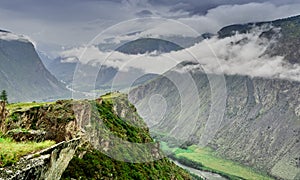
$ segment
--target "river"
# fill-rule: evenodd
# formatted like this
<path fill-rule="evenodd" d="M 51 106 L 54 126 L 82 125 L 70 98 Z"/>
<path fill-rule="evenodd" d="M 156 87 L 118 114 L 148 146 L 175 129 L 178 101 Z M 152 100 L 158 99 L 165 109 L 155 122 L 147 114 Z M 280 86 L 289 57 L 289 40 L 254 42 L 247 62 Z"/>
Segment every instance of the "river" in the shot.
<path fill-rule="evenodd" d="M 189 167 L 182 164 L 177 161 L 172 160 L 175 164 L 183 168 L 184 169 L 185 169 L 192 173 L 205 179 L 212 180 L 227 180 L 227 179 L 223 177 L 218 174 L 209 172 L 203 171 Z"/>

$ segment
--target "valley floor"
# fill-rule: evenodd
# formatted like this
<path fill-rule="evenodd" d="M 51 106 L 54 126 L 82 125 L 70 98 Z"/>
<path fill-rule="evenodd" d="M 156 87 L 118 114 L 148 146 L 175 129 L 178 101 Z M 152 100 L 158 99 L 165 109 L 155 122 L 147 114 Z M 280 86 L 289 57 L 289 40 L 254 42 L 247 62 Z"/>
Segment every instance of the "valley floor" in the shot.
<path fill-rule="evenodd" d="M 223 158 L 216 155 L 212 149 L 208 148 L 200 148 L 194 145 L 187 148 L 188 149 L 174 148 L 170 148 L 165 142 L 161 142 L 161 146 L 163 150 L 168 153 L 172 153 L 173 158 L 176 160 L 182 160 L 191 164 L 198 167 L 195 169 L 199 169 L 204 171 L 213 172 L 221 175 L 230 179 L 247 179 L 251 180 L 253 179 L 268 180 L 272 178 L 265 174 L 256 171 L 250 168 L 232 161 Z"/>

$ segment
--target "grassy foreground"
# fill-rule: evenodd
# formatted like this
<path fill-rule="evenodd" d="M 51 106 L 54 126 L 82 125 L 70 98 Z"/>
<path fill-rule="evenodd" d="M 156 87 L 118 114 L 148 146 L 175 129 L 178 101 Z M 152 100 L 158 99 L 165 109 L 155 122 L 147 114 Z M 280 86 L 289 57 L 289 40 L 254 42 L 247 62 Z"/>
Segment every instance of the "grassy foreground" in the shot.
<path fill-rule="evenodd" d="M 189 147 L 186 149 L 176 148 L 172 148 L 168 147 L 166 143 L 162 142 L 161 145 L 163 150 L 170 152 L 174 154 L 176 158 L 181 158 L 181 157 L 194 162 L 201 164 L 201 169 L 204 170 L 218 173 L 219 174 L 229 176 L 240 177 L 244 179 L 255 180 L 253 179 L 268 180 L 273 178 L 255 171 L 250 168 L 237 163 L 230 160 L 227 160 L 216 155 L 214 151 L 209 148 L 200 148 L 194 145 Z"/>
<path fill-rule="evenodd" d="M 9 138 L 1 138 L 0 136 L 0 167 L 8 166 L 11 165 L 19 160 L 19 158 L 30 153 L 38 151 L 46 148 L 51 146 L 55 144 L 55 142 L 53 141 L 46 141 L 38 143 L 36 142 L 16 142 Z"/>

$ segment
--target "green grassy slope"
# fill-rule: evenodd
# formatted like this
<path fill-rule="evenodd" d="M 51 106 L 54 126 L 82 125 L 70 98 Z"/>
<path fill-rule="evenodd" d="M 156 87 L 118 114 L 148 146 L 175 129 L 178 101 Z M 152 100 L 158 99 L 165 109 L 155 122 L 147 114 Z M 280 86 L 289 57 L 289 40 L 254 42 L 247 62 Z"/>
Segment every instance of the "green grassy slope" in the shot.
<path fill-rule="evenodd" d="M 170 148 L 166 143 L 162 142 L 161 145 L 163 150 L 168 152 L 172 152 L 172 158 L 183 161 L 191 166 L 197 166 L 193 168 L 195 168 L 206 171 L 213 172 L 217 173 L 225 177 L 232 179 L 255 179 L 268 180 L 272 178 L 267 175 L 261 173 L 250 168 L 233 161 L 229 160 L 223 158 L 218 156 L 212 149 L 208 148 L 200 148 L 194 145 L 187 148 L 188 149 L 174 148 Z"/>
<path fill-rule="evenodd" d="M 85 153 L 81 159 L 79 156 L 74 157 L 70 163 L 69 166 L 63 175 L 62 179 L 72 179 L 70 178 L 79 179 L 120 179 L 190 179 L 189 173 L 177 167 L 174 163 L 170 162 L 166 157 L 152 162 L 138 163 L 127 162 L 115 160 L 115 159 L 108 156 L 102 152 L 88 147 L 83 147 L 80 151 Z M 145 124 L 135 111 L 134 106 L 129 103 L 125 95 L 117 93 L 103 95 L 101 105 L 95 103 L 96 110 L 99 112 L 105 126 L 108 127 L 111 132 L 118 137 L 126 141 L 134 143 L 149 143 L 154 142 L 150 136 L 148 129 Z M 147 153 L 142 150 L 130 149 L 128 151 L 127 147 L 119 147 L 121 148 L 114 152 L 115 156 L 123 156 L 129 160 L 138 154 Z M 124 114 L 125 117 L 121 117 L 113 108 L 118 109 L 127 109 Z M 150 154 L 144 154 L 145 158 Z M 131 117 L 131 119 L 124 119 L 127 117 Z M 98 131 L 99 134 L 102 131 Z"/>

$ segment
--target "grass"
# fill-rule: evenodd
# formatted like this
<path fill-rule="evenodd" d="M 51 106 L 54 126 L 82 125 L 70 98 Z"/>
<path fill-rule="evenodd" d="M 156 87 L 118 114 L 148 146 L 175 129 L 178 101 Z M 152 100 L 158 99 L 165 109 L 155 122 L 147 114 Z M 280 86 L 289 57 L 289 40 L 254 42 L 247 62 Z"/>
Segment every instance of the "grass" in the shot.
<path fill-rule="evenodd" d="M 53 104 L 56 102 L 23 102 L 21 103 L 15 103 L 9 104 L 7 105 L 7 109 L 13 111 L 22 111 L 27 110 L 33 107 L 37 107 L 45 105 Z"/>
<path fill-rule="evenodd" d="M 188 149 L 174 148 L 169 148 L 166 143 L 162 142 L 161 145 L 162 149 L 169 152 L 173 152 L 175 155 L 175 157 L 183 157 L 189 160 L 197 162 L 202 164 L 203 166 L 203 170 L 213 171 L 217 172 L 221 172 L 218 174 L 222 174 L 222 173 L 251 180 L 254 179 L 267 180 L 272 179 L 272 178 L 266 175 L 256 171 L 250 168 L 233 161 L 225 159 L 221 157 L 217 156 L 213 150 L 209 148 L 200 148 L 194 145 L 187 148 Z"/>
<path fill-rule="evenodd" d="M 51 146 L 55 144 L 55 142 L 53 141 L 47 141 L 36 143 L 38 142 L 16 142 L 9 138 L 0 138 L 0 167 L 8 166 L 13 164 L 19 160 L 22 156 L 44 149 Z"/>
<path fill-rule="evenodd" d="M 116 98 L 122 95 L 122 93 L 116 92 L 110 92 L 104 95 L 100 97 L 105 100 L 109 100 L 113 98 Z"/>
<path fill-rule="evenodd" d="M 163 180 L 176 179 L 180 180 L 189 179 L 189 174 L 185 171 L 174 164 L 169 162 L 166 158 L 150 162 L 142 163 L 132 163 L 124 161 L 119 161 L 106 155 L 102 152 L 98 150 L 88 150 L 88 151 L 84 148 L 78 150 L 86 151 L 82 158 L 75 156 L 70 162 L 68 167 L 62 176 L 61 180 L 80 179 L 138 179 L 142 180 L 153 179 L 159 179 Z"/>

